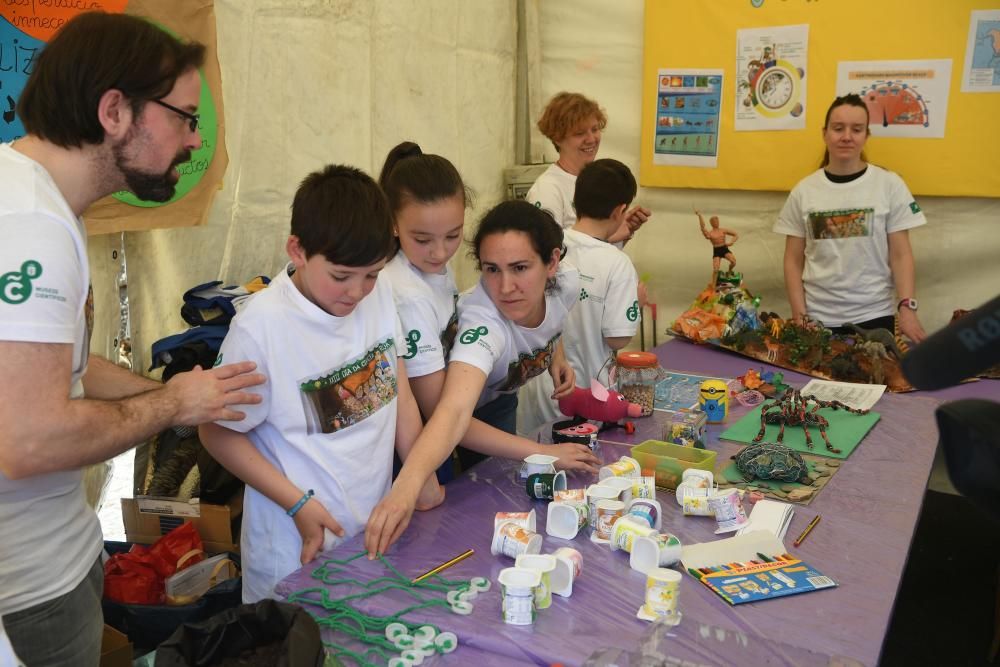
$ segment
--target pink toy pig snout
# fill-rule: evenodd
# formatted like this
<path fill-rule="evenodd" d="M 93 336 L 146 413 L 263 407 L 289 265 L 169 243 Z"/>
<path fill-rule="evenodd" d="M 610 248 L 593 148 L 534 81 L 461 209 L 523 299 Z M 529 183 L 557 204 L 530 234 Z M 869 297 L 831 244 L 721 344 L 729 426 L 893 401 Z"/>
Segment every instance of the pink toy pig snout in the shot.
<path fill-rule="evenodd" d="M 633 403 L 629 403 L 627 409 L 627 413 L 629 417 L 640 417 L 642 413 L 642 408 L 639 404 Z"/>

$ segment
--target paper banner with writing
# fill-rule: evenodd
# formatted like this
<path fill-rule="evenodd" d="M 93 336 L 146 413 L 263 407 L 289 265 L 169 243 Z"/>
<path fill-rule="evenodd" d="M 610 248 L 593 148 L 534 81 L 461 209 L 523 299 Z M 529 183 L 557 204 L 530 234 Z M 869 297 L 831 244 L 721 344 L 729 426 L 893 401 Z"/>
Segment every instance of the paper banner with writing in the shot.
<path fill-rule="evenodd" d="M 199 109 L 202 147 L 192 152 L 192 160 L 177 167 L 181 176 L 174 198 L 164 203 L 143 202 L 127 192 L 117 193 L 95 203 L 83 214 L 89 234 L 197 225 L 206 222 L 213 197 L 220 187 L 228 161 L 224 138 L 224 120 L 220 70 L 217 57 L 214 6 L 212 0 L 172 0 L 169 4 L 150 0 L 71 0 L 63 2 L 39 2 L 35 0 L 4 0 L 0 5 L 0 142 L 9 142 L 25 134 L 24 128 L 15 111 L 17 99 L 34 67 L 38 55 L 55 32 L 67 21 L 83 11 L 98 10 L 114 13 L 126 13 L 146 18 L 182 39 L 198 41 L 206 45 L 206 61 L 201 71 L 202 87 Z"/>

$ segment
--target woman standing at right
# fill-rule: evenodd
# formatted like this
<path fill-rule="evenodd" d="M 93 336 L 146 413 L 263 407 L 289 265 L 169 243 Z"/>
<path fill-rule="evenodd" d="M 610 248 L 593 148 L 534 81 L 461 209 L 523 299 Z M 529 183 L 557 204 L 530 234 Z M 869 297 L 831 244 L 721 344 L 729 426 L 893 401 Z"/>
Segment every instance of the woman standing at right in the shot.
<path fill-rule="evenodd" d="M 894 317 L 898 317 L 900 332 L 918 344 L 926 335 L 917 316 L 914 260 L 907 230 L 925 224 L 926 219 L 902 179 L 896 174 L 867 162 L 863 150 L 869 134 L 869 114 L 863 99 L 855 93 L 836 98 L 827 111 L 822 134 L 827 150 L 820 168 L 799 182 L 790 194 L 773 229 L 785 235 L 784 274 L 793 320 L 800 321 L 807 316 L 840 333 L 848 322 L 864 327 L 894 329 Z"/>

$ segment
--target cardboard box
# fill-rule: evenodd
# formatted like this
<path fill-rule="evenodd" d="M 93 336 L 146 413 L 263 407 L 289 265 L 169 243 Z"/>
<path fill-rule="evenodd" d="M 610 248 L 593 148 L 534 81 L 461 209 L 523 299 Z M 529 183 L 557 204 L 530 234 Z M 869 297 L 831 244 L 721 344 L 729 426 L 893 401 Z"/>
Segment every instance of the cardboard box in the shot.
<path fill-rule="evenodd" d="M 131 667 L 133 663 L 133 656 L 132 645 L 126 636 L 117 630 L 104 624 L 101 650 L 100 667 Z"/>
<path fill-rule="evenodd" d="M 150 497 L 123 498 L 121 505 L 127 541 L 142 544 L 150 544 L 186 521 L 191 521 L 200 534 L 206 553 L 238 552 L 238 544 L 234 539 L 231 524 L 233 518 L 238 517 L 242 509 L 242 493 L 229 505 L 201 504 L 195 501 L 186 502 L 168 498 Z"/>
<path fill-rule="evenodd" d="M 655 478 L 655 486 L 667 489 L 676 489 L 682 478 L 685 469 L 695 468 L 713 472 L 716 461 L 716 452 L 654 440 L 648 440 L 632 448 L 630 455 L 638 461 L 644 475 L 651 471 Z"/>

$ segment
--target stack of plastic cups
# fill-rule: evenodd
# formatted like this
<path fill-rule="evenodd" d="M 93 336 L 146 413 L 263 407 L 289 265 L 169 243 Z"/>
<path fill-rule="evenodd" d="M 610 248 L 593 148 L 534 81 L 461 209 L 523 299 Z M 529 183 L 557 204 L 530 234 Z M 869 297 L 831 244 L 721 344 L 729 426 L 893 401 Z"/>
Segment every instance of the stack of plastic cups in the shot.
<path fill-rule="evenodd" d="M 550 608 L 552 601 L 552 589 L 551 576 L 557 565 L 556 556 L 549 554 L 524 554 L 517 557 L 515 564 L 516 568 L 520 568 L 537 571 L 540 577 L 540 584 L 534 589 L 535 599 L 535 609 L 540 610 Z"/>
<path fill-rule="evenodd" d="M 519 567 L 504 568 L 499 574 L 498 579 L 501 586 L 502 608 L 502 617 L 505 623 L 516 625 L 530 625 L 534 623 L 536 610 L 535 603 L 535 589 L 541 585 L 541 576 L 538 571 Z"/>

